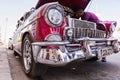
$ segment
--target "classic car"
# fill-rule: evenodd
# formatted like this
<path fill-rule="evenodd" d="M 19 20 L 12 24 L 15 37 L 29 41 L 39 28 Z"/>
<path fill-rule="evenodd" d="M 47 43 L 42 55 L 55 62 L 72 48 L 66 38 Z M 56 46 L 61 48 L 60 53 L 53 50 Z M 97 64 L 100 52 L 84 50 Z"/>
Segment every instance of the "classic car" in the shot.
<path fill-rule="evenodd" d="M 118 53 L 117 39 L 111 36 L 114 30 L 116 25 L 116 21 L 112 21 L 100 22 L 103 23 L 98 26 L 103 27 L 105 28 L 103 29 L 98 29 L 96 23 L 87 21 L 81 20 L 74 18 L 74 8 L 79 6 L 80 7 L 85 10 L 90 1 L 91 0 L 43 0 L 39 0 L 36 6 L 22 16 L 18 22 L 13 38 L 14 54 L 18 54 L 23 57 L 22 58 L 23 63 L 24 71 L 28 76 L 30 76 L 34 77 L 39 76 L 44 73 L 47 69 L 48 66 L 64 66 L 71 62 L 82 61 L 92 59 L 96 60 L 100 60 L 104 57 L 105 57 L 114 53 Z"/>

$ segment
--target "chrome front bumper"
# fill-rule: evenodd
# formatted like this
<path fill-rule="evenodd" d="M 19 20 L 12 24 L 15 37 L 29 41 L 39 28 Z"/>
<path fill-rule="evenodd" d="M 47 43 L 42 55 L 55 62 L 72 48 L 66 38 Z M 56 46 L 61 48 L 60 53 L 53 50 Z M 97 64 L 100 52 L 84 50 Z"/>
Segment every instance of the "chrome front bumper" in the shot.
<path fill-rule="evenodd" d="M 86 57 L 85 56 L 83 50 L 80 50 L 69 53 L 68 52 L 65 47 L 66 46 L 70 43 L 68 42 L 34 42 L 36 43 L 32 43 L 33 55 L 35 62 L 37 62 L 45 64 L 56 65 L 57 66 L 58 65 L 59 66 L 66 65 L 66 64 L 78 59 L 82 59 Z M 51 49 L 41 48 L 41 46 L 59 46 L 59 49 Z"/>
<path fill-rule="evenodd" d="M 84 60 L 89 59 L 93 57 L 96 57 L 100 54 L 97 54 L 97 49 L 95 50 L 91 50 L 90 46 L 93 45 L 97 45 L 96 44 L 93 44 L 89 43 L 89 41 L 116 41 L 116 39 L 103 39 L 99 38 L 101 39 L 85 38 L 83 38 L 79 39 L 75 39 L 78 41 L 83 41 L 83 45 L 84 49 L 82 48 L 78 50 L 71 52 L 70 52 L 65 48 L 68 46 L 81 46 L 81 44 L 71 44 L 68 42 L 36 42 L 32 43 L 33 56 L 36 63 L 37 62 L 45 64 L 60 66 L 65 65 L 71 62 L 78 60 Z M 51 49 L 44 47 L 46 46 L 59 46 L 59 48 L 57 49 L 52 49 L 51 47 Z M 101 44 L 97 44 L 98 45 L 102 45 Z"/>

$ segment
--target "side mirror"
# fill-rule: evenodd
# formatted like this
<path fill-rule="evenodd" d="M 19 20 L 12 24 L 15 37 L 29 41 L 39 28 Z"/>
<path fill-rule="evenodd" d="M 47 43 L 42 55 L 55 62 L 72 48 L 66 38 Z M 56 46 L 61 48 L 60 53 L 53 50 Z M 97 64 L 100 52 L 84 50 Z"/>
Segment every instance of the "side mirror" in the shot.
<path fill-rule="evenodd" d="M 33 6 L 30 10 L 30 11 L 34 11 L 35 9 Z"/>

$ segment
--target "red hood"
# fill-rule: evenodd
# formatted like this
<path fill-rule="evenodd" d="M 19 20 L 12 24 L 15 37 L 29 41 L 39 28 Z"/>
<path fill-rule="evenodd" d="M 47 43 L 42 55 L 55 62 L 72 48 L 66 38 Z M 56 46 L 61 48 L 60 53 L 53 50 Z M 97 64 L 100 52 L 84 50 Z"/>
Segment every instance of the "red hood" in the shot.
<path fill-rule="evenodd" d="M 36 9 L 40 7 L 42 5 L 49 2 L 58 2 L 62 5 L 70 8 L 73 9 L 77 7 L 79 7 L 83 9 L 85 9 L 88 4 L 90 1 L 91 0 L 39 0 L 36 6 L 35 7 Z"/>

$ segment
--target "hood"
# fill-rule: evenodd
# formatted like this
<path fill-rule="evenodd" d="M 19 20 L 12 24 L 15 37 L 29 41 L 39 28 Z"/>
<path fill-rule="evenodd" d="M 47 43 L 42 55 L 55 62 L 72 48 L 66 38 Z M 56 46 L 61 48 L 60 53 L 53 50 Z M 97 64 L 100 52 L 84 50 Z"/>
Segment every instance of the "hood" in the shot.
<path fill-rule="evenodd" d="M 87 6 L 90 1 L 91 0 L 39 0 L 36 6 L 35 5 L 36 10 L 38 8 L 42 5 L 46 3 L 53 2 L 58 2 L 62 5 L 70 8 L 73 9 L 77 7 L 82 8 L 84 10 Z"/>

